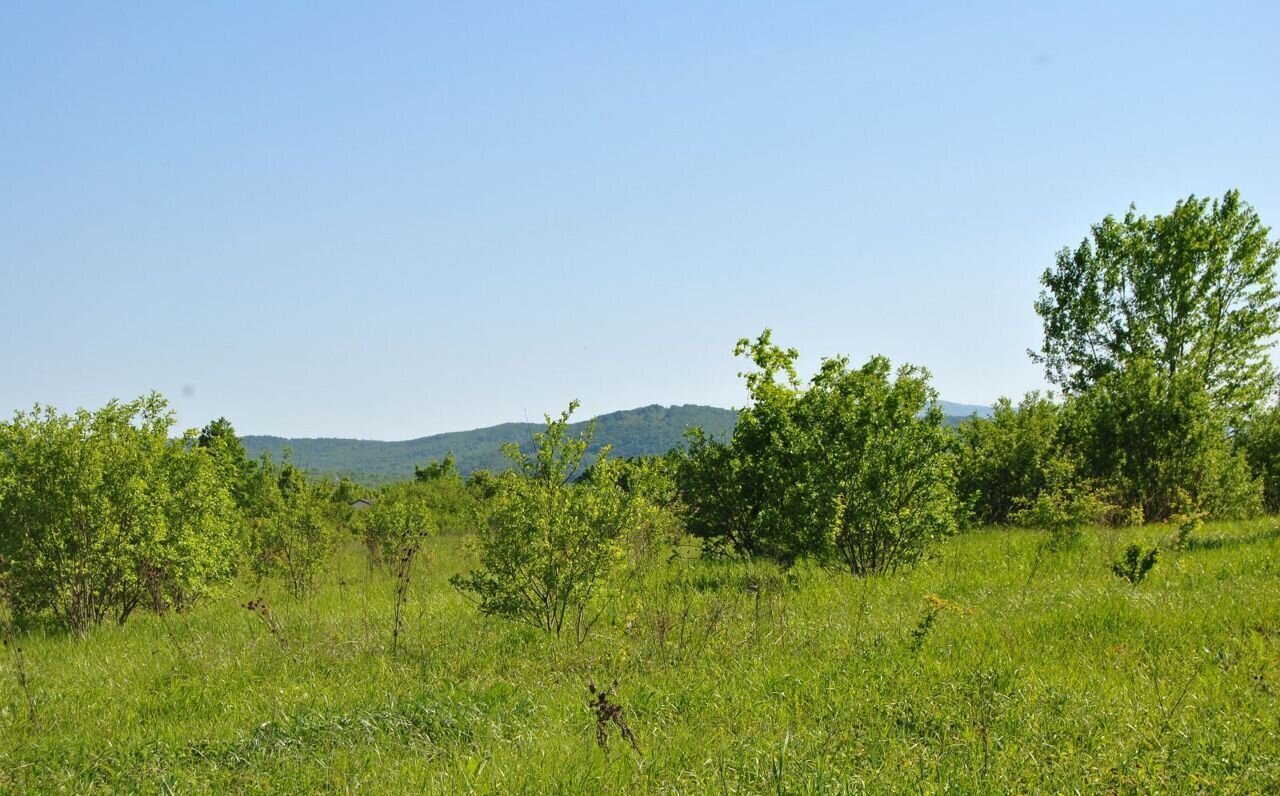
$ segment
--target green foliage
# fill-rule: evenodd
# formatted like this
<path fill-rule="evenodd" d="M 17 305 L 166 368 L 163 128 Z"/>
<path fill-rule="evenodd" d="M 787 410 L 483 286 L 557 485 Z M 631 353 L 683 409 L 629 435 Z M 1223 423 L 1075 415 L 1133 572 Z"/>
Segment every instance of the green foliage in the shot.
<path fill-rule="evenodd" d="M 480 469 L 474 471 L 467 477 L 466 484 L 467 490 L 476 500 L 487 501 L 496 494 L 500 477 L 491 470 Z"/>
<path fill-rule="evenodd" d="M 688 511 L 687 524 L 689 532 L 715 551 L 769 557 L 788 563 L 808 553 L 825 551 L 830 528 L 806 520 L 805 507 L 795 502 L 802 493 L 802 450 L 794 410 L 802 391 L 793 364 L 799 353 L 793 349 L 785 350 L 773 344 L 768 328 L 755 341 L 739 340 L 734 355 L 747 356 L 758 369 L 743 374 L 752 404 L 741 412 L 731 438 L 724 443 L 698 430 L 690 432 L 688 450 L 679 467 L 680 496 Z"/>
<path fill-rule="evenodd" d="M 404 525 L 386 514 L 387 511 L 405 512 L 412 506 L 412 515 L 428 525 L 431 534 L 444 533 L 460 535 L 474 530 L 479 501 L 454 469 L 444 469 L 432 478 L 386 485 L 371 497 L 373 508 L 354 513 L 351 524 L 355 533 L 362 535 L 375 565 L 395 561 L 405 543 L 399 536 L 386 538 L 386 528 Z"/>
<path fill-rule="evenodd" d="M 1280 402 L 1259 412 L 1244 423 L 1236 437 L 1238 448 L 1243 451 L 1255 476 L 1262 482 L 1266 510 L 1272 513 L 1280 512 Z"/>
<path fill-rule="evenodd" d="M 429 495 L 415 484 L 402 483 L 386 487 L 377 494 L 372 507 L 360 514 L 360 521 L 366 530 L 366 537 L 380 548 L 384 560 L 393 560 L 407 548 L 419 546 L 422 540 L 439 532 L 440 526 Z"/>
<path fill-rule="evenodd" d="M 1202 528 L 1204 523 L 1205 513 L 1192 511 L 1184 514 L 1175 515 L 1169 519 L 1177 527 L 1177 533 L 1175 541 L 1175 549 L 1182 550 L 1188 548 L 1194 534 Z"/>
<path fill-rule="evenodd" d="M 125 404 L 114 400 L 96 412 L 82 410 L 67 416 L 45 406 L 16 416 L 0 428 L 0 549 L 15 611 L 23 615 L 50 613 L 65 626 L 81 632 L 111 616 L 122 624 L 138 606 L 161 610 L 187 607 L 231 574 L 237 541 L 233 504 L 219 464 L 191 433 L 175 440 L 168 437 L 174 418 L 163 398 L 154 393 Z"/>
<path fill-rule="evenodd" d="M 617 483 L 616 465 L 603 450 L 595 463 L 596 477 L 575 482 L 592 439 L 593 425 L 576 438 L 569 434 L 569 417 L 578 404 L 575 400 L 557 421 L 547 417 L 546 430 L 534 435 L 534 452 L 526 455 L 514 442 L 504 448 L 516 470 L 500 478 L 476 538 L 480 568 L 454 578 L 454 586 L 475 598 L 482 613 L 518 620 L 560 636 L 567 622 L 571 623 L 578 640 L 583 640 L 600 614 L 602 593 L 609 589 L 625 565 L 624 536 L 635 518 L 634 501 Z"/>
<path fill-rule="evenodd" d="M 925 370 L 906 366 L 891 379 L 889 360 L 876 356 L 859 370 L 851 370 L 845 358 L 826 359 L 806 390 L 801 388 L 794 367 L 797 351 L 775 346 L 767 329 L 754 341 L 740 340 L 735 353 L 748 357 L 757 369 L 744 374 L 752 404 L 742 411 L 732 438 L 724 444 L 695 432 L 679 468 L 680 493 L 688 514 L 688 530 L 714 548 L 770 557 L 787 564 L 805 556 L 838 561 L 857 574 L 890 570 L 917 560 L 929 543 L 954 531 L 955 503 L 950 441 Z"/>
<path fill-rule="evenodd" d="M 685 539 L 685 527 L 676 478 L 680 457 L 676 451 L 663 456 L 634 457 L 627 459 L 610 459 L 604 468 L 593 464 L 578 481 L 583 482 L 605 477 L 613 478 L 616 485 L 624 491 L 631 501 L 633 519 L 626 533 L 625 540 L 629 561 L 636 568 L 654 563 L 660 555 L 679 547 Z"/>
<path fill-rule="evenodd" d="M 407 599 L 413 568 L 425 540 L 439 531 L 435 513 L 431 507 L 431 495 L 418 484 L 407 483 L 383 489 L 372 507 L 361 516 L 367 529 L 365 537 L 378 547 L 382 560 L 392 562 L 396 579 L 391 650 L 397 650 L 404 627 L 404 609 Z M 442 470 L 434 480 L 440 481 L 450 474 Z M 455 469 L 451 476 L 458 481 Z"/>
<path fill-rule="evenodd" d="M 338 514 L 331 500 L 331 488 L 323 482 L 312 482 L 287 460 L 277 468 L 265 453 L 254 470 L 247 492 L 249 502 L 248 515 L 251 568 L 259 578 L 274 577 L 282 579 L 294 595 L 307 594 L 314 589 L 317 576 L 330 562 L 338 541 Z"/>
<path fill-rule="evenodd" d="M 475 516 L 482 498 L 465 483 L 456 466 L 452 456 L 446 456 L 440 463 L 432 462 L 417 470 L 416 493 L 436 518 L 439 530 L 444 533 L 459 534 L 471 531 L 475 526 Z"/>
<path fill-rule="evenodd" d="M 422 482 L 430 482 L 445 479 L 455 479 L 461 477 L 457 467 L 456 460 L 452 452 L 448 452 L 440 461 L 433 460 L 422 466 L 415 466 L 415 480 Z"/>
<path fill-rule="evenodd" d="M 1063 455 L 1059 436 L 1062 408 L 1049 398 L 1038 393 L 1028 393 L 1016 407 L 1007 397 L 997 401 L 989 418 L 971 417 L 957 426 L 957 493 L 964 503 L 968 521 L 980 524 L 1006 524 L 1013 521 L 1015 513 L 1033 502 L 1048 483 L 1050 471 Z"/>
<path fill-rule="evenodd" d="M 483 468 L 496 472 L 511 468 L 511 461 L 503 454 L 502 445 L 512 440 L 522 440 L 522 451 L 530 454 L 529 440 L 541 427 L 534 423 L 508 423 L 490 427 L 393 442 L 347 439 L 285 439 L 277 437 L 249 436 L 242 438 L 252 458 L 269 451 L 278 458 L 286 447 L 291 447 L 295 461 L 313 473 L 346 474 L 368 486 L 380 486 L 385 478 L 412 478 L 422 462 L 451 456 L 463 477 Z M 662 454 L 684 445 L 683 434 L 687 428 L 699 427 L 718 439 L 730 436 L 737 414 L 727 409 L 698 405 L 664 406 L 655 405 L 600 415 L 586 458 L 589 464 L 606 444 L 613 455 L 621 458 Z M 570 432 L 577 434 L 586 429 L 586 422 L 576 422 Z"/>
<path fill-rule="evenodd" d="M 1131 209 L 1122 222 L 1107 216 L 1074 253 L 1064 249 L 1042 279 L 1045 289 L 1035 307 L 1044 321 L 1044 345 L 1036 360 L 1045 365 L 1047 377 L 1071 394 L 1066 442 L 1077 454 L 1082 476 L 1102 484 L 1123 505 L 1140 507 L 1147 521 L 1165 520 L 1177 513 L 1202 511 L 1219 518 L 1250 516 L 1261 508 L 1260 487 L 1230 438 L 1276 383 L 1268 352 L 1271 339 L 1280 329 L 1280 298 L 1274 278 L 1280 245 L 1270 240 L 1255 212 L 1232 190 L 1219 201 L 1188 199 L 1177 204 L 1171 214 L 1147 219 Z"/>
<path fill-rule="evenodd" d="M 1080 460 L 1081 475 L 1103 485 L 1120 505 L 1141 507 L 1146 521 L 1161 521 L 1181 512 L 1202 510 L 1217 518 L 1249 517 L 1260 511 L 1261 486 L 1253 479 L 1244 456 L 1234 448 L 1226 432 L 1225 410 L 1216 409 L 1204 385 L 1192 376 L 1163 377 L 1154 363 L 1138 359 L 1125 368 L 1102 377 L 1089 391 L 1071 400 L 1064 433 Z"/>
<path fill-rule="evenodd" d="M 750 555 L 759 548 L 753 532 L 753 523 L 757 507 L 746 500 L 744 493 L 748 483 L 743 460 L 736 455 L 731 443 L 721 442 L 696 427 L 688 432 L 688 447 L 679 460 L 676 478 L 680 500 L 685 509 L 685 526 L 690 535 L 702 541 L 708 551 L 725 552 L 737 551 Z"/>
<path fill-rule="evenodd" d="M 1095 486 L 1079 478 L 1072 464 L 1067 459 L 1059 457 L 1050 460 L 1045 472 L 1044 487 L 1032 497 L 1022 499 L 1018 510 L 1010 514 L 1010 519 L 1019 525 L 1049 531 L 1049 549 L 1060 550 L 1075 546 L 1081 540 L 1083 528 L 1101 521 L 1112 509 Z"/>
<path fill-rule="evenodd" d="M 218 468 L 219 474 L 230 490 L 238 505 L 242 508 L 246 507 L 247 495 L 247 482 L 252 474 L 253 463 L 248 459 L 245 448 L 230 422 L 225 418 L 220 418 L 206 425 L 200 432 L 196 440 L 197 445 L 208 452 Z"/>
<path fill-rule="evenodd" d="M 1202 386 L 1212 406 L 1227 410 L 1234 420 L 1268 394 L 1275 377 L 1267 354 L 1271 339 L 1280 329 L 1280 300 L 1275 281 L 1275 266 L 1280 254 L 1280 244 L 1268 240 L 1269 231 L 1235 190 L 1216 201 L 1192 197 L 1177 203 L 1169 216 L 1140 217 L 1132 207 L 1122 221 L 1108 215 L 1074 252 L 1063 248 L 1054 267 L 1043 273 L 1044 290 L 1035 306 L 1044 323 L 1043 352 L 1032 356 L 1045 367 L 1048 379 L 1070 394 L 1084 393 L 1112 374 L 1128 369 L 1135 362 L 1147 363 L 1160 380 L 1188 379 Z"/>
<path fill-rule="evenodd" d="M 796 415 L 803 462 L 803 480 L 794 485 L 799 493 L 793 502 L 810 511 L 809 526 L 829 529 L 830 541 L 823 540 L 850 571 L 859 575 L 893 570 L 917 561 L 931 544 L 955 532 L 955 485 L 949 437 L 926 370 L 904 365 L 891 380 L 889 360 L 875 356 L 859 370 L 849 370 L 847 358 L 827 359 L 797 404 Z"/>
<path fill-rule="evenodd" d="M 1153 547 L 1144 554 L 1142 548 L 1137 544 L 1130 544 L 1126 549 L 1124 556 L 1113 564 L 1112 570 L 1115 575 L 1135 586 L 1142 582 L 1158 560 L 1158 549 Z"/>

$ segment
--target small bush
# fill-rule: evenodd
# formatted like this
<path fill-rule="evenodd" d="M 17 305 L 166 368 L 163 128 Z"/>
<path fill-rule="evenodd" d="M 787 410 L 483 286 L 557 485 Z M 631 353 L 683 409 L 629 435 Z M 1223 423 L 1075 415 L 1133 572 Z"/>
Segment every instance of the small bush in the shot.
<path fill-rule="evenodd" d="M 855 370 L 844 357 L 827 358 L 804 389 L 793 367 L 799 352 L 775 345 L 767 328 L 756 340 L 740 339 L 735 352 L 756 366 L 744 375 L 752 404 L 741 412 L 731 440 L 722 443 L 695 432 L 677 473 L 681 500 L 687 508 L 689 533 L 703 539 L 711 552 L 732 551 L 749 557 L 762 555 L 788 566 L 803 557 L 840 564 L 856 575 L 890 571 L 917 561 L 932 543 L 956 530 L 956 507 L 951 436 L 945 429 L 927 371 L 907 365 L 894 371 L 885 357 L 876 356 Z"/>
<path fill-rule="evenodd" d="M 597 476 L 575 483 L 595 429 L 592 423 L 576 440 L 568 435 L 569 417 L 578 404 L 575 400 L 557 421 L 548 417 L 546 431 L 534 435 L 534 455 L 525 455 L 515 443 L 503 447 L 517 469 L 499 479 L 487 513 L 476 536 L 481 567 L 451 580 L 457 589 L 475 598 L 482 613 L 523 621 L 559 636 L 570 621 L 579 640 L 583 640 L 601 613 L 601 595 L 626 565 L 625 535 L 635 520 L 634 501 L 619 485 L 614 464 L 602 449 L 595 466 Z"/>
<path fill-rule="evenodd" d="M 376 546 L 381 560 L 392 563 L 396 580 L 394 599 L 391 650 L 395 651 L 403 631 L 403 611 L 407 598 L 413 568 L 425 539 L 437 533 L 439 528 L 436 518 L 429 505 L 430 499 L 417 484 L 403 484 L 386 488 L 379 494 L 372 508 L 366 511 L 361 520 L 366 529 L 366 539 Z"/>
<path fill-rule="evenodd" d="M 1137 544 L 1130 544 L 1126 550 L 1124 556 L 1113 564 L 1112 570 L 1115 575 L 1135 586 L 1142 582 L 1158 560 L 1158 548 L 1152 548 L 1144 554 L 1142 548 Z"/>
<path fill-rule="evenodd" d="M 287 461 L 279 468 L 274 467 L 265 453 L 251 481 L 250 540 L 251 566 L 257 577 L 280 577 L 295 597 L 313 591 L 317 575 L 332 562 L 332 555 L 337 545 L 338 531 L 329 489 L 326 485 L 309 482 L 301 471 Z"/>
<path fill-rule="evenodd" d="M 1020 525 L 1049 531 L 1049 549 L 1061 550 L 1077 545 L 1086 526 L 1097 523 L 1113 509 L 1096 488 L 1077 480 L 1072 466 L 1065 459 L 1057 459 L 1050 465 L 1047 487 L 1023 508 L 1013 514 L 1012 518 Z"/>
<path fill-rule="evenodd" d="M 1198 531 L 1204 524 L 1204 512 L 1191 511 L 1175 515 L 1169 520 L 1177 527 L 1177 535 L 1174 543 L 1175 549 L 1181 550 L 1187 548 L 1194 533 Z"/>

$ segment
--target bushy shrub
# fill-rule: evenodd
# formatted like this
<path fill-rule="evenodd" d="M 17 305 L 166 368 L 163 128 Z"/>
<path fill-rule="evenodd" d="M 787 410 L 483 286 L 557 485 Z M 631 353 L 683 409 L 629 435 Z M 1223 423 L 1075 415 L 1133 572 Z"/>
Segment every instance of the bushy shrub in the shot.
<path fill-rule="evenodd" d="M 327 484 L 312 482 L 287 460 L 278 469 L 264 453 L 250 481 L 248 517 L 251 568 L 258 577 L 279 577 L 294 595 L 304 595 L 314 588 L 316 577 L 330 564 L 339 538 L 337 517 L 330 497 L 331 491 Z"/>
<path fill-rule="evenodd" d="M 548 417 L 546 430 L 534 435 L 535 451 L 528 456 L 513 442 L 502 449 L 515 465 L 514 471 L 499 477 L 476 536 L 480 567 L 451 581 L 458 589 L 475 599 L 481 612 L 521 621 L 560 636 L 567 623 L 582 641 L 602 611 L 602 595 L 614 585 L 626 563 L 624 538 L 635 519 L 634 501 L 618 484 L 615 465 L 602 449 L 595 465 L 596 477 L 577 481 L 594 429 L 593 423 L 576 439 L 568 435 L 569 417 L 578 404 L 575 400 L 557 421 Z"/>
<path fill-rule="evenodd" d="M 1266 510 L 1273 513 L 1280 512 L 1280 404 L 1274 404 L 1258 413 L 1242 426 L 1237 435 L 1238 447 L 1245 455 L 1253 473 L 1262 483 Z"/>
<path fill-rule="evenodd" d="M 973 416 L 957 426 L 957 491 L 966 511 L 965 520 L 980 524 L 1004 524 L 1014 521 L 1014 514 L 1033 502 L 1046 485 L 1049 471 L 1063 454 L 1058 436 L 1062 408 L 1045 395 L 1028 393 L 1016 407 L 1008 398 L 998 399 L 989 418 Z"/>
<path fill-rule="evenodd" d="M 829 529 L 824 545 L 854 575 L 890 571 L 919 560 L 929 545 L 955 531 L 956 502 L 950 439 L 934 392 L 928 385 L 928 371 L 910 366 L 901 367 L 893 377 L 888 359 L 875 356 L 860 369 L 850 370 L 847 358 L 827 359 L 795 406 L 802 465 L 801 479 L 791 487 L 798 493 L 788 502 L 804 509 L 806 523 L 816 529 Z"/>
<path fill-rule="evenodd" d="M 694 432 L 677 474 L 689 532 L 705 541 L 711 549 L 766 556 L 788 564 L 801 557 L 839 562 L 857 574 L 889 570 L 918 559 L 930 542 L 955 530 L 954 476 L 950 443 L 925 370 L 906 366 L 892 376 L 888 359 L 875 357 L 859 370 L 850 369 L 847 358 L 828 359 L 804 390 L 793 368 L 798 352 L 775 346 L 767 329 L 754 341 L 740 340 L 735 353 L 748 357 L 756 369 L 744 374 L 752 404 L 741 412 L 732 438 L 724 443 Z"/>
<path fill-rule="evenodd" d="M 1019 525 L 1048 531 L 1050 549 L 1061 550 L 1074 546 L 1079 541 L 1086 526 L 1102 522 L 1113 509 L 1097 487 L 1080 478 L 1069 461 L 1064 458 L 1054 458 L 1046 469 L 1044 485 L 1035 496 L 1021 500 L 1019 509 L 1010 515 L 1010 519 Z"/>
<path fill-rule="evenodd" d="M 475 515 L 480 498 L 467 485 L 459 473 L 452 455 L 448 455 L 439 462 L 433 461 L 424 466 L 415 467 L 415 481 L 412 488 L 405 491 L 404 496 L 416 498 L 433 516 L 440 533 L 460 534 L 472 531 L 475 525 Z"/>
<path fill-rule="evenodd" d="M 606 468 L 590 467 L 578 481 L 589 481 L 601 477 L 611 477 L 632 501 L 633 521 L 626 534 L 625 540 L 629 558 L 636 565 L 653 562 L 662 554 L 669 553 L 683 543 L 685 536 L 684 514 L 676 482 L 676 475 L 681 457 L 675 451 L 665 455 L 636 457 L 611 461 Z"/>
<path fill-rule="evenodd" d="M 358 516 L 366 539 L 379 548 L 383 560 L 394 560 L 406 547 L 418 545 L 424 538 L 438 534 L 440 526 L 436 513 L 432 510 L 430 496 L 415 483 L 397 483 L 382 488 L 372 499 L 373 505 Z"/>
<path fill-rule="evenodd" d="M 162 396 L 153 394 L 127 403 L 113 401 L 96 412 L 81 410 L 68 416 L 42 406 L 0 425 L 0 548 L 15 610 L 21 614 L 48 612 L 67 627 L 83 631 L 109 617 L 123 623 L 138 606 L 160 610 L 185 607 L 232 574 L 238 541 L 234 502 L 214 460 L 190 432 L 176 440 L 169 437 L 174 418 Z"/>
<path fill-rule="evenodd" d="M 1196 378 L 1161 375 L 1151 361 L 1138 361 L 1101 378 L 1091 389 L 1070 401 L 1064 422 L 1067 442 L 1079 455 L 1081 475 L 1103 485 L 1120 505 L 1140 505 L 1147 522 L 1164 521 L 1175 514 L 1191 510 L 1202 511 L 1215 518 L 1229 519 L 1251 516 L 1261 509 L 1261 486 L 1251 475 L 1245 456 L 1234 448 L 1228 435 L 1228 423 L 1222 411 L 1215 408 L 1205 387 Z"/>
<path fill-rule="evenodd" d="M 418 484 L 405 483 L 388 486 L 380 491 L 372 507 L 361 515 L 360 521 L 364 525 L 366 538 L 379 552 L 381 561 L 391 562 L 396 581 L 393 607 L 392 651 L 396 649 L 403 630 L 403 610 L 406 602 L 413 569 L 421 551 L 422 541 L 438 532 L 439 526 L 435 512 L 430 507 L 430 493 Z"/>

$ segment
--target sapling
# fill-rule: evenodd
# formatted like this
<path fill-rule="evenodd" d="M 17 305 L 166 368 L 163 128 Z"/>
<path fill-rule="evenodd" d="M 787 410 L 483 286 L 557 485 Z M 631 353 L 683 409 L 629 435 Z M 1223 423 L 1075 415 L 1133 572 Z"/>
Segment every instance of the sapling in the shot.
<path fill-rule="evenodd" d="M 1135 586 L 1142 582 L 1156 563 L 1158 556 L 1158 548 L 1152 548 L 1144 554 L 1141 547 L 1137 544 L 1132 544 L 1127 547 L 1124 557 L 1113 564 L 1112 570 L 1115 575 L 1126 580 L 1131 584 Z"/>

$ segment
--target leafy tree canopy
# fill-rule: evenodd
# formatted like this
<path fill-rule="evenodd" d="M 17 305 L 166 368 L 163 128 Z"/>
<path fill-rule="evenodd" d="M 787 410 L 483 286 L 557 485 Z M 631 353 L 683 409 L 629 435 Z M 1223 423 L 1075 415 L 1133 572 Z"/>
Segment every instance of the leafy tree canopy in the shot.
<path fill-rule="evenodd" d="M 1122 220 L 1108 215 L 1074 251 L 1064 248 L 1042 276 L 1043 290 L 1035 306 L 1044 326 L 1043 348 L 1031 357 L 1044 366 L 1047 378 L 1069 394 L 1084 392 L 1105 376 L 1139 360 L 1150 360 L 1164 379 L 1171 379 L 1185 372 L 1204 384 L 1216 406 L 1245 411 L 1265 396 L 1275 378 L 1267 350 L 1280 325 L 1280 303 L 1275 282 L 1275 268 L 1280 249 L 1253 209 L 1231 190 L 1220 200 L 1191 198 L 1178 202 L 1168 215 L 1143 216 L 1132 207 Z"/>

